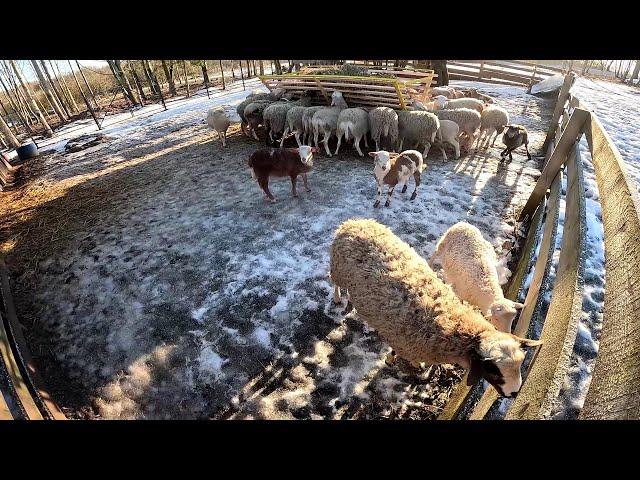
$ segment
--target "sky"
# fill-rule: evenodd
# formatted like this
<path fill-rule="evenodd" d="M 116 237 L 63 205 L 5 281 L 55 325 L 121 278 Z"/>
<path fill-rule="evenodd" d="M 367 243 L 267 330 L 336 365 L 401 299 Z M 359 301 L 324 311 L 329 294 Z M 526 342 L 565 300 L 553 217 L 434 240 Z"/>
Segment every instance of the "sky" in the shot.
<path fill-rule="evenodd" d="M 37 78 L 32 66 L 30 60 L 17 60 L 25 76 L 28 81 L 35 81 Z M 78 60 L 82 68 L 94 69 L 109 66 L 105 60 Z M 68 60 L 53 60 L 61 71 L 65 73 L 70 71 Z M 75 70 L 78 70 L 74 60 L 70 60 Z"/>

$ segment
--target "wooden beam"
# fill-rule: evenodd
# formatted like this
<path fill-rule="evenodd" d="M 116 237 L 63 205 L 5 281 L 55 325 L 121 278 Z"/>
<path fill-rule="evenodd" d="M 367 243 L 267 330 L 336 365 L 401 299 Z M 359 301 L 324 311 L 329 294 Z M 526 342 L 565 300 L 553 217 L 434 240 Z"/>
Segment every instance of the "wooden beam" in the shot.
<path fill-rule="evenodd" d="M 525 306 L 521 311 L 513 333 L 525 338 L 531 325 L 532 319 L 538 316 L 542 307 L 543 299 L 542 291 L 546 291 L 555 245 L 559 215 L 560 191 L 562 180 L 562 172 L 559 172 L 551 186 L 549 197 L 546 203 L 546 212 L 540 249 L 535 263 L 533 277 L 524 302 Z M 489 387 L 471 412 L 469 419 L 476 420 L 483 419 L 499 396 L 497 392 L 493 387 Z M 515 299 L 512 291 L 507 298 Z"/>
<path fill-rule="evenodd" d="M 558 172 L 567 159 L 567 155 L 575 144 L 577 138 L 582 135 L 583 127 L 590 114 L 587 110 L 575 109 L 571 115 L 570 119 L 542 172 L 530 196 L 520 214 L 519 220 L 524 219 L 526 215 L 531 214 L 544 196 Z"/>
<path fill-rule="evenodd" d="M 582 309 L 584 278 L 584 259 L 583 253 L 586 235 L 585 214 L 585 195 L 582 162 L 578 148 L 578 142 L 574 141 L 567 163 L 567 177 L 566 209 L 560 253 L 551 301 L 540 337 L 543 343 L 541 347 L 537 347 L 530 365 L 528 373 L 520 391 L 507 412 L 505 419 L 548 419 L 569 367 Z"/>
<path fill-rule="evenodd" d="M 606 286 L 604 302 L 603 322 L 598 354 L 592 380 L 580 418 L 585 419 L 640 419 L 640 201 L 635 182 L 629 177 L 620 153 L 596 116 L 592 115 L 587 130 L 592 145 L 591 150 L 600 196 L 604 231 L 605 253 L 605 280 Z"/>
<path fill-rule="evenodd" d="M 542 149 L 546 149 L 556 127 L 559 121 L 569 95 L 572 86 L 576 79 L 576 75 L 572 73 L 568 73 L 565 77 L 556 102 L 551 122 L 548 128 L 546 137 Z"/>

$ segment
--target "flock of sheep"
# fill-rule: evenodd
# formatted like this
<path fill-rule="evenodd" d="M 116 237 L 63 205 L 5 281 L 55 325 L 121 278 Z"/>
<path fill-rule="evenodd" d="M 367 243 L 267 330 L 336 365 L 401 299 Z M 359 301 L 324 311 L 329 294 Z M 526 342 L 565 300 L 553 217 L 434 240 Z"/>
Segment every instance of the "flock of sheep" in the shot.
<path fill-rule="evenodd" d="M 342 302 L 342 289 L 346 289 L 350 303 L 357 310 L 359 317 L 373 327 L 392 348 L 391 361 L 398 355 L 416 366 L 422 363 L 455 363 L 467 369 L 469 385 L 484 377 L 502 396 L 515 397 L 522 384 L 520 369 L 527 349 L 542 343 L 510 334 L 513 320 L 524 305 L 505 298 L 498 279 L 497 260 L 493 247 L 474 226 L 463 221 L 450 227 L 441 238 L 429 264 L 385 226 L 373 220 L 351 219 L 338 226 L 331 249 L 330 275 L 334 285 L 334 303 Z M 250 95 L 236 108 L 244 134 L 258 139 L 257 131 L 262 125 L 271 143 L 279 141 L 280 148 L 262 148 L 253 152 L 248 162 L 253 176 L 269 200 L 276 201 L 268 187 L 269 176 L 291 177 L 293 195 L 297 197 L 296 180 L 300 174 L 308 191 L 307 174 L 313 166 L 313 154 L 322 142 L 327 156 L 332 156 L 328 143 L 332 135 L 337 137 L 336 155 L 344 141 L 352 140 L 359 155 L 364 156 L 359 143 L 370 135 L 377 149 L 368 154 L 374 158 L 374 175 L 379 186 L 374 207 L 379 206 L 382 186 L 388 184 L 387 207 L 395 186 L 402 184 L 405 192 L 410 177 L 414 176 L 416 187 L 410 199 L 415 199 L 426 157 L 432 145 L 438 145 L 446 161 L 445 144 L 452 145 L 457 159 L 462 149 L 480 148 L 485 140 L 493 146 L 498 136 L 504 131 L 502 159 L 523 144 L 529 158 L 527 129 L 519 125 L 509 125 L 509 113 L 488 97 L 473 90 L 464 91 L 449 87 L 436 87 L 429 104 L 414 102 L 412 109 L 396 111 L 387 107 L 349 108 L 341 92 L 333 91 L 330 106 L 312 106 L 311 92 L 304 92 L 297 98 L 281 89 Z M 230 120 L 228 110 L 218 108 L 209 112 L 207 123 L 217 130 L 224 145 Z M 295 136 L 299 148 L 285 150 L 282 145 L 289 135 Z M 399 154 L 379 149 L 384 140 Z M 424 150 L 401 150 L 404 144 Z M 431 269 L 436 265 L 443 269 L 440 276 Z"/>

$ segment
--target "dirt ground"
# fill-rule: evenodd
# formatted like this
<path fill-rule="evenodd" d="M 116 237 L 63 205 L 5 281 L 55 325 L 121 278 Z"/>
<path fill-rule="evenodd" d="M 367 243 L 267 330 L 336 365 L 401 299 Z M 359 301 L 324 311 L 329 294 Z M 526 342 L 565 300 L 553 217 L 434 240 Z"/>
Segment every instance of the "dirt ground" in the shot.
<path fill-rule="evenodd" d="M 441 234 L 453 223 L 464 219 L 479 227 L 501 256 L 514 235 L 514 208 L 524 203 L 539 174 L 540 149 L 551 112 L 550 101 L 527 95 L 519 88 L 479 85 L 510 112 L 512 121 L 530 129 L 532 160 L 517 152 L 512 162 L 499 164 L 499 146 L 444 163 L 433 148 L 416 201 L 409 202 L 410 188 L 406 194 L 396 193 L 390 208 L 373 209 L 375 190 L 370 157 L 359 158 L 350 145 L 330 160 L 318 153 L 310 179 L 311 193 L 299 188 L 300 198 L 291 198 L 289 180 L 271 182 L 277 204 L 265 203 L 246 166 L 247 157 L 259 144 L 232 127 L 225 149 L 205 125 L 206 102 L 174 117 L 166 115 L 88 149 L 76 153 L 46 155 L 30 166 L 24 186 L 2 195 L 0 248 L 11 270 L 13 292 L 29 343 L 53 395 L 71 418 L 433 418 L 442 407 L 461 375 L 460 369 L 444 365 L 417 372 L 404 365 L 389 367 L 383 361 L 389 349 L 357 316 L 331 304 L 331 286 L 327 277 L 329 247 L 335 227 L 350 217 L 372 217 L 385 224 L 427 258 Z"/>

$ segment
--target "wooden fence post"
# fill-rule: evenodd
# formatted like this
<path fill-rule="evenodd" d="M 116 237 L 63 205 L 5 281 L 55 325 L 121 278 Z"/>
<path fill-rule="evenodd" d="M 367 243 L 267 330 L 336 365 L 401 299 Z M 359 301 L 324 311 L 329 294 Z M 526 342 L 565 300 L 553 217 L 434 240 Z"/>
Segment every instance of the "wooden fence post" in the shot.
<path fill-rule="evenodd" d="M 565 77 L 556 103 L 551 122 L 547 131 L 547 134 L 542 149 L 546 150 L 547 146 L 555 131 L 566 102 L 568 98 L 570 89 L 576 79 L 576 75 L 573 73 L 568 73 Z"/>

